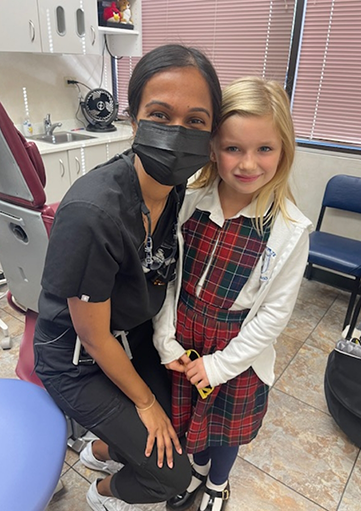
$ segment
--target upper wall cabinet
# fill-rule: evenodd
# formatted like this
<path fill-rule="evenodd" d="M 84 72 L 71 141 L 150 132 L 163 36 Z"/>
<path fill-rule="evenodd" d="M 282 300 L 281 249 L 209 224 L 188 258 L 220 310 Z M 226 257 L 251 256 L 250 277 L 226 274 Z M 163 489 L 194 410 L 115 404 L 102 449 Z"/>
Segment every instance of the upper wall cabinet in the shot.
<path fill-rule="evenodd" d="M 98 34 L 98 21 L 96 3 L 95 1 L 74 0 L 38 0 L 39 20 L 41 29 L 42 51 L 48 53 L 85 54 L 95 54 L 99 53 Z"/>
<path fill-rule="evenodd" d="M 0 51 L 37 52 L 42 52 L 40 29 L 37 0 L 24 0 L 19 2 L 0 2 Z"/>
<path fill-rule="evenodd" d="M 0 51 L 39 52 L 61 54 L 99 54 L 100 43 L 98 39 L 98 25 L 97 4 L 95 0 L 20 0 L 16 2 L 0 2 Z"/>
<path fill-rule="evenodd" d="M 112 56 L 142 56 L 141 26 L 141 0 L 130 0 L 131 11 L 134 30 L 121 28 L 103 27 L 98 27 L 98 17 L 97 0 L 20 0 L 16 2 L 0 1 L 0 51 L 28 52 L 53 54 L 103 54 L 105 44 Z"/>

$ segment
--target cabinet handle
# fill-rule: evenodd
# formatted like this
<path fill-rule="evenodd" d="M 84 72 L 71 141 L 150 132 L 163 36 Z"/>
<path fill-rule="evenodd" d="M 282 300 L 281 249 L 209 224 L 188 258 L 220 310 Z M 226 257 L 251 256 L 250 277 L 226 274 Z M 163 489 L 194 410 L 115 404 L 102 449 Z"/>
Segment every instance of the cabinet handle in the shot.
<path fill-rule="evenodd" d="M 94 46 L 96 39 L 96 32 L 94 26 L 91 26 L 92 39 L 91 44 L 93 46 Z"/>
<path fill-rule="evenodd" d="M 63 162 L 60 158 L 59 160 L 60 168 L 60 173 L 61 177 L 63 177 L 65 173 L 65 167 Z"/>
<path fill-rule="evenodd" d="M 80 162 L 78 158 L 79 157 L 75 157 L 76 167 L 76 174 L 79 175 L 81 170 L 81 167 Z"/>
<path fill-rule="evenodd" d="M 30 41 L 33 42 L 34 42 L 35 36 L 35 27 L 33 22 L 31 21 L 33 20 L 29 20 L 29 29 Z"/>

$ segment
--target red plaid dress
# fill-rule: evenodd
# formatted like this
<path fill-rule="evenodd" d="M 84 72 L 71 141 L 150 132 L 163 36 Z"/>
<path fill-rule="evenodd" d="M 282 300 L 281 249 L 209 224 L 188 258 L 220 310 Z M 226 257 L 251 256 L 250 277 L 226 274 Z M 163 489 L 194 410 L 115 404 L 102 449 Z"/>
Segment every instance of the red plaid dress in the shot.
<path fill-rule="evenodd" d="M 264 250 L 271 230 L 266 226 L 263 236 L 259 236 L 250 219 L 245 217 L 226 220 L 222 228 L 209 219 L 209 213 L 196 210 L 183 227 L 185 247 L 182 290 L 178 308 L 177 331 L 177 340 L 187 349 L 193 348 L 202 356 L 225 348 L 231 339 L 239 333 L 240 327 L 249 310 L 233 311 L 229 310 L 243 287 Z M 217 386 L 205 400 L 200 397 L 195 387 L 189 383 L 183 374 L 173 371 L 172 410 L 173 424 L 179 436 L 187 435 L 187 453 L 201 452 L 209 446 L 234 446 L 249 443 L 257 434 L 267 409 L 268 393 L 269 387 L 260 380 L 253 370 L 251 367 L 243 373 L 224 384 Z M 207 271 L 199 296 L 196 296 L 196 290 L 200 277 Z M 207 270 L 210 259 L 212 262 Z"/>

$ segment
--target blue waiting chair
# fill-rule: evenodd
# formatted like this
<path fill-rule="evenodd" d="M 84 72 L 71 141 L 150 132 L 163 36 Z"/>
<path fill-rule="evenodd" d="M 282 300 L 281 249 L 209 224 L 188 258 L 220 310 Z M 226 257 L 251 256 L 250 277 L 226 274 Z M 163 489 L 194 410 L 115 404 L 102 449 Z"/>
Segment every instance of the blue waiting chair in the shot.
<path fill-rule="evenodd" d="M 60 477 L 65 457 L 67 442 L 67 427 L 65 417 L 48 393 L 42 388 L 32 383 L 14 379 L 0 379 L 0 436 L 2 440 L 0 462 L 0 509 L 4 511 L 44 511 L 52 497 Z"/>
<path fill-rule="evenodd" d="M 361 214 L 361 178 L 347 175 L 336 175 L 329 180 L 326 187 L 323 198 L 322 205 L 315 231 L 310 236 L 310 247 L 309 251 L 308 264 L 305 275 L 307 279 L 312 279 L 313 275 L 313 265 L 342 274 L 350 278 L 352 282 L 350 287 L 351 293 L 345 318 L 343 328 L 349 324 L 352 312 L 355 305 L 356 299 L 360 291 L 361 267 L 361 241 L 354 239 L 322 231 L 322 224 L 327 208 L 331 208 Z"/>

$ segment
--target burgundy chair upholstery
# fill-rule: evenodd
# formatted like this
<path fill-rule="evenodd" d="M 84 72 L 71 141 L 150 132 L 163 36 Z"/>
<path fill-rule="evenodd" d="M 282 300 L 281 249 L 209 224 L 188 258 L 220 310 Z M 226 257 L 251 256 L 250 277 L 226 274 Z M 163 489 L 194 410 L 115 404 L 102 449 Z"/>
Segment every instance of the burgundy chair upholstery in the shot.
<path fill-rule="evenodd" d="M 7 114 L 2 104 L 0 102 L 0 129 L 5 140 L 24 178 L 29 190 L 34 198 L 31 201 L 21 197 L 17 197 L 6 192 L 0 189 L 0 199 L 16 204 L 22 205 L 32 209 L 37 209 L 42 207 L 45 203 L 46 198 L 44 189 L 46 184 L 46 180 L 45 171 L 41 156 L 35 143 L 27 141 L 23 135 L 17 130 Z"/>
<path fill-rule="evenodd" d="M 41 156 L 35 143 L 26 140 L 22 134 L 17 130 L 0 102 L 0 221 L 0 259 L 9 286 L 8 302 L 14 309 L 24 311 L 25 315 L 25 327 L 20 349 L 16 373 L 20 379 L 43 386 L 34 371 L 33 342 L 34 329 L 38 311 L 37 302 L 40 289 L 40 282 L 48 238 L 56 209 L 59 204 L 47 205 L 45 192 L 46 176 Z M 41 239 L 37 239 L 37 233 Z"/>

